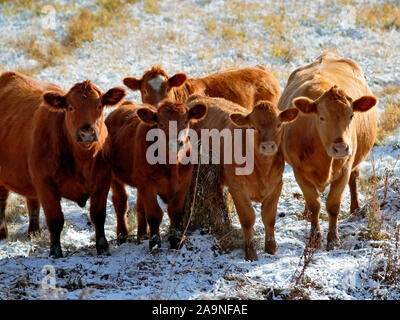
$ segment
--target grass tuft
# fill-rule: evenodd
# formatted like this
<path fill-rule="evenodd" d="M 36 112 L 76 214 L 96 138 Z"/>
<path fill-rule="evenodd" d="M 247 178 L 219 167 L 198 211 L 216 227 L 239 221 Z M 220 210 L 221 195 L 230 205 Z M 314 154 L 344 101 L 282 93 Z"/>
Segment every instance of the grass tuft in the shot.
<path fill-rule="evenodd" d="M 396 2 L 392 4 L 391 1 L 386 0 L 384 4 L 375 4 L 367 6 L 362 8 L 358 8 L 357 11 L 356 20 L 359 25 L 363 27 L 376 28 L 380 28 L 381 30 L 400 29 L 400 7 Z"/>
<path fill-rule="evenodd" d="M 394 132 L 400 125 L 400 104 L 393 101 L 389 101 L 385 106 L 385 109 L 381 113 L 379 118 L 377 135 L 376 142 L 377 145 L 381 145 L 385 142 L 386 137 L 394 133 Z"/>

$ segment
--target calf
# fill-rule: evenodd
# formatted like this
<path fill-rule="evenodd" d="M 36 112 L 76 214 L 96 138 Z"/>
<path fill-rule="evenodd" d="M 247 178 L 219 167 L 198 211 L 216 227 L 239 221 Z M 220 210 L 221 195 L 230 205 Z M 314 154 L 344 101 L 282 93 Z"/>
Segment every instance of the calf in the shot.
<path fill-rule="evenodd" d="M 264 100 L 277 104 L 280 94 L 280 88 L 278 82 L 267 68 L 263 66 L 257 66 L 238 69 L 215 73 L 205 77 L 194 79 L 188 79 L 184 73 L 178 73 L 171 77 L 168 77 L 167 73 L 159 67 L 154 67 L 150 70 L 145 72 L 141 79 L 131 77 L 127 77 L 123 80 L 124 84 L 132 90 L 140 90 L 143 103 L 155 105 L 164 98 L 183 103 L 188 98 L 190 94 L 199 93 L 213 97 L 221 97 L 234 102 L 250 110 L 257 101 Z"/>
<path fill-rule="evenodd" d="M 292 104 L 301 111 L 301 116 L 293 123 L 285 127 L 283 139 L 283 151 L 287 162 L 292 166 L 295 177 L 304 195 L 305 203 L 304 215 L 311 221 L 310 243 L 317 248 L 322 247 L 322 236 L 320 231 L 319 218 L 321 203 L 318 191 L 322 192 L 330 184 L 330 188 L 326 203 L 326 207 L 329 217 L 329 230 L 327 238 L 327 250 L 340 246 L 337 230 L 337 224 L 341 201 L 346 185 L 349 184 L 351 196 L 351 213 L 359 207 L 357 187 L 358 166 L 366 157 L 373 146 L 376 137 L 377 125 L 377 111 L 374 107 L 377 103 L 377 99 L 373 96 L 360 69 L 354 61 L 342 58 L 331 52 L 324 52 L 317 60 L 294 71 L 290 76 L 287 85 L 279 102 L 279 108 L 283 110 Z"/>
<path fill-rule="evenodd" d="M 30 215 L 30 231 L 39 231 L 39 203 L 42 205 L 50 235 L 50 256 L 62 257 L 60 237 L 64 222 L 60 201 L 62 197 L 72 200 L 82 207 L 86 204 L 87 198 L 91 198 L 90 215 L 96 231 L 96 248 L 98 254 L 108 253 L 108 244 L 104 234 L 104 226 L 106 210 L 106 201 L 111 179 L 111 166 L 106 159 L 106 155 L 110 148 L 107 130 L 103 120 L 103 109 L 107 106 L 115 106 L 125 97 L 125 90 L 121 88 L 113 88 L 104 94 L 88 80 L 74 85 L 67 94 L 55 85 L 36 80 L 16 72 L 5 72 L 0 77 L 0 215 L 4 216 L 6 201 L 10 190 L 28 198 L 28 208 Z M 3 217 L 2 226 L 4 236 L 5 222 Z"/>
<path fill-rule="evenodd" d="M 190 154 L 190 143 L 187 136 L 189 125 L 203 118 L 206 113 L 206 107 L 200 105 L 195 108 L 189 109 L 185 104 L 175 103 L 167 100 L 161 102 L 156 109 L 149 105 L 139 105 L 132 103 L 126 103 L 110 114 L 106 120 L 112 142 L 112 148 L 111 159 L 113 168 L 112 189 L 112 199 L 117 217 L 117 231 L 119 244 L 125 242 L 128 234 L 126 219 L 127 209 L 127 196 L 124 185 L 129 185 L 137 188 L 137 196 L 136 209 L 138 220 L 137 234 L 139 239 L 147 234 L 147 224 L 150 230 L 150 250 L 161 245 L 159 229 L 163 214 L 157 200 L 158 195 L 168 206 L 168 214 L 170 221 L 170 232 L 169 239 L 171 248 L 177 248 L 181 238 L 178 229 L 184 207 L 184 201 L 190 186 L 193 168 L 193 163 L 184 164 L 180 162 L 182 155 Z M 168 142 L 168 148 L 163 148 L 163 142 L 157 139 L 156 146 L 160 147 L 158 151 L 160 156 L 165 156 L 166 164 L 161 161 L 153 162 L 148 154 L 154 144 L 146 139 L 153 132 L 163 132 Z M 174 122 L 177 132 L 187 132 L 174 138 L 169 133 Z M 173 159 L 172 163 L 166 159 Z"/>
<path fill-rule="evenodd" d="M 220 142 L 220 155 L 221 187 L 227 186 L 234 202 L 244 234 L 245 260 L 258 260 L 256 249 L 253 237 L 253 226 L 255 222 L 255 213 L 250 201 L 260 202 L 262 206 L 261 214 L 266 233 L 265 240 L 265 251 L 271 254 L 277 253 L 274 231 L 275 219 L 278 200 L 281 192 L 282 182 L 282 175 L 284 168 L 284 158 L 280 147 L 282 128 L 297 117 L 298 111 L 293 108 L 280 112 L 275 105 L 267 101 L 259 101 L 251 112 L 238 105 L 224 99 L 194 95 L 190 97 L 187 103 L 192 107 L 199 105 L 205 105 L 209 108 L 205 119 L 195 124 L 196 131 L 200 133 L 206 129 L 216 129 L 220 132 L 228 130 L 232 133 L 230 137 L 235 137 L 233 130 L 239 130 L 241 134 L 241 141 L 224 140 Z M 246 159 L 253 162 L 253 170 L 250 169 L 247 173 L 238 175 L 238 169 L 250 164 L 240 164 L 234 154 L 241 154 L 243 150 L 253 150 L 253 158 Z M 254 134 L 254 143 L 246 139 L 245 130 L 251 130 Z M 201 133 L 202 141 L 206 138 Z"/>

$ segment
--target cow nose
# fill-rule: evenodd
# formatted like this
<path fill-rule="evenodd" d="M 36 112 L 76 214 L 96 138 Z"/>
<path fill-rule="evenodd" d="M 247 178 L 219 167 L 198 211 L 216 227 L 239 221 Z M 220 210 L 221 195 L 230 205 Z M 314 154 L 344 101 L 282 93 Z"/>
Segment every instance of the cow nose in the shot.
<path fill-rule="evenodd" d="M 265 153 L 266 154 L 272 154 L 276 152 L 277 150 L 277 146 L 275 142 L 273 141 L 269 141 L 267 142 L 263 142 L 261 145 L 261 152 Z"/>
<path fill-rule="evenodd" d="M 92 142 L 97 141 L 97 135 L 95 130 L 91 127 L 84 127 L 79 129 L 78 130 L 77 134 L 78 140 L 77 138 L 78 142 Z"/>
<path fill-rule="evenodd" d="M 348 156 L 351 152 L 350 146 L 347 143 L 343 142 L 339 142 L 337 143 L 333 143 L 332 146 L 332 156 L 335 157 L 339 158 Z"/>

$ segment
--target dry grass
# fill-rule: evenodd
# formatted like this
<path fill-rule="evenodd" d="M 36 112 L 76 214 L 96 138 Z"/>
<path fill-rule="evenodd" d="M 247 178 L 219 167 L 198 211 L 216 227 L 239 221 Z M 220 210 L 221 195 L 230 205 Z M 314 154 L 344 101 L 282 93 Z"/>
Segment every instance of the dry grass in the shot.
<path fill-rule="evenodd" d="M 153 14 L 157 14 L 159 13 L 160 5 L 159 1 L 149 0 L 143 0 L 144 4 L 144 6 L 146 13 Z"/>
<path fill-rule="evenodd" d="M 387 287 L 393 287 L 398 288 L 400 281 L 400 226 L 398 225 L 395 230 L 393 237 L 394 237 L 394 245 L 393 247 L 386 241 L 382 247 L 382 252 L 384 257 L 384 261 L 380 261 L 375 269 L 372 274 L 372 279 L 379 282 L 382 286 Z"/>
<path fill-rule="evenodd" d="M 48 67 L 56 65 L 59 60 L 66 55 L 70 53 L 70 49 L 66 47 L 61 45 L 58 39 L 57 39 L 52 31 L 46 31 L 47 40 L 45 45 L 43 45 L 38 41 L 38 37 L 36 35 L 28 36 L 19 40 L 14 44 L 17 49 L 25 51 L 28 58 L 36 61 L 37 65 L 32 68 L 30 68 L 28 73 L 34 73 Z M 26 72 L 27 70 L 19 69 L 18 71 L 22 72 Z"/>
<path fill-rule="evenodd" d="M 381 145 L 385 142 L 386 137 L 394 133 L 394 132 L 400 125 L 400 104 L 395 102 L 391 100 L 386 104 L 384 109 L 381 113 L 379 118 L 377 135 L 376 142 L 377 145 Z"/>
<path fill-rule="evenodd" d="M 383 30 L 389 30 L 393 28 L 400 29 L 400 7 L 397 2 L 397 4 L 387 0 L 384 4 L 373 4 L 361 8 L 357 8 L 356 20 L 359 25 L 363 27 L 376 28 Z"/>
<path fill-rule="evenodd" d="M 25 201 L 23 197 L 17 197 L 9 199 L 7 206 L 6 212 L 6 216 L 7 222 L 12 224 L 13 223 L 21 221 L 21 217 L 29 215 L 28 214 L 25 204 Z"/>

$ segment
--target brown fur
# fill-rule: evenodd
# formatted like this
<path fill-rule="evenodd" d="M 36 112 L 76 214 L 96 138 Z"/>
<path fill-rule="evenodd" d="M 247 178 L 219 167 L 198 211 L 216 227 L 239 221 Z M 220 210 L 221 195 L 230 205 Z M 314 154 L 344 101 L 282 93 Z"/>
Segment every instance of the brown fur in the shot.
<path fill-rule="evenodd" d="M 276 105 L 280 95 L 280 89 L 278 81 L 274 78 L 269 70 L 263 66 L 249 67 L 215 73 L 205 77 L 194 79 L 188 79 L 185 74 L 179 73 L 170 78 L 164 70 L 157 66 L 146 72 L 141 79 L 130 77 L 124 78 L 124 84 L 133 90 L 140 90 L 143 103 L 155 105 L 164 98 L 168 98 L 174 101 L 181 102 L 185 102 L 189 95 L 196 93 L 203 94 L 212 97 L 221 97 L 234 102 L 250 110 L 258 101 L 267 100 Z M 149 81 L 158 76 L 164 78 L 159 91 L 155 90 L 149 85 Z"/>
<path fill-rule="evenodd" d="M 55 85 L 36 80 L 16 72 L 5 72 L 0 77 L 0 182 L 2 194 L 1 201 L 4 208 L 9 190 L 27 197 L 30 217 L 30 231 L 35 232 L 39 231 L 39 201 L 43 208 L 50 235 L 51 247 L 50 254 L 57 257 L 62 256 L 60 241 L 60 234 L 63 227 L 64 219 L 60 204 L 61 197 L 77 202 L 82 208 L 89 197 L 91 198 L 90 215 L 96 229 L 96 242 L 98 253 L 107 252 L 108 246 L 104 234 L 106 200 L 110 184 L 111 170 L 110 164 L 106 160 L 106 153 L 110 147 L 107 131 L 103 121 L 103 107 L 105 103 L 110 105 L 116 103 L 126 95 L 124 89 L 118 88 L 111 89 L 104 95 L 89 81 L 75 84 L 67 94 Z M 91 125 L 91 132 L 96 132 L 97 141 L 77 141 L 77 135 L 82 133 L 81 126 Z"/>
<path fill-rule="evenodd" d="M 253 238 L 253 226 L 255 222 L 255 214 L 250 201 L 262 202 L 262 217 L 266 232 L 265 243 L 265 251 L 272 254 L 277 254 L 274 232 L 276 209 L 282 186 L 282 175 L 284 167 L 284 160 L 280 145 L 283 124 L 294 119 L 299 111 L 292 109 L 280 113 L 276 106 L 267 101 L 262 101 L 256 104 L 251 112 L 236 104 L 224 99 L 194 95 L 186 102 L 192 107 L 202 103 L 208 107 L 208 113 L 205 119 L 196 123 L 194 127 L 199 134 L 201 129 L 228 129 L 233 133 L 234 128 L 242 131 L 242 141 L 243 151 L 247 147 L 254 148 L 254 171 L 247 175 L 236 175 L 235 169 L 245 165 L 236 164 L 233 155 L 235 149 L 232 148 L 233 164 L 224 164 L 223 152 L 225 140 L 221 138 L 221 168 L 222 186 L 227 186 L 232 197 L 241 223 L 244 236 L 244 247 L 246 260 L 257 260 L 257 255 Z M 255 146 L 247 146 L 245 135 L 245 128 L 255 128 Z M 267 142 L 275 142 L 275 150 L 267 155 L 263 152 L 261 146 Z"/>
<path fill-rule="evenodd" d="M 192 176 L 193 164 L 182 165 L 179 161 L 175 164 L 151 164 L 146 161 L 146 149 L 155 142 L 146 142 L 146 136 L 149 130 L 157 128 L 165 131 L 168 140 L 169 121 L 177 121 L 178 131 L 188 127 L 190 123 L 202 118 L 206 111 L 206 107 L 198 108 L 199 114 L 193 115 L 186 105 L 174 103 L 170 101 L 162 101 L 156 109 L 149 105 L 140 105 L 133 103 L 123 105 L 109 115 L 106 120 L 112 142 L 112 153 L 113 177 L 111 186 L 113 194 L 112 198 L 117 216 L 117 231 L 119 243 L 125 242 L 128 234 L 126 220 L 127 208 L 127 196 L 124 185 L 129 185 L 137 188 L 137 198 L 136 209 L 138 217 L 138 235 L 139 239 L 147 234 L 147 224 L 150 230 L 150 251 L 156 245 L 160 245 L 159 228 L 163 214 L 157 202 L 157 194 L 168 204 L 168 213 L 170 220 L 170 239 L 171 247 L 176 248 L 181 239 L 177 231 L 183 211 L 185 197 L 189 189 Z M 190 144 L 187 144 L 186 152 L 190 152 Z"/>
<path fill-rule="evenodd" d="M 292 166 L 296 179 L 303 192 L 306 202 L 304 214 L 311 219 L 311 239 L 316 247 L 321 247 L 321 239 L 319 220 L 319 214 L 321 203 L 317 190 L 322 191 L 330 184 L 330 191 L 326 202 L 326 206 L 329 216 L 328 249 L 341 245 L 337 233 L 337 220 L 340 209 L 341 200 L 346 184 L 349 183 L 351 194 L 351 213 L 359 207 L 356 182 L 358 171 L 357 167 L 366 157 L 373 146 L 376 137 L 377 125 L 377 108 L 373 108 L 377 101 L 369 88 L 361 71 L 355 62 L 342 58 L 331 52 L 324 52 L 317 60 L 308 65 L 296 69 L 290 76 L 286 87 L 279 101 L 278 107 L 282 110 L 294 104 L 303 113 L 295 122 L 285 127 L 282 146 L 286 161 Z M 341 151 L 340 158 L 336 156 L 339 146 Z"/>

